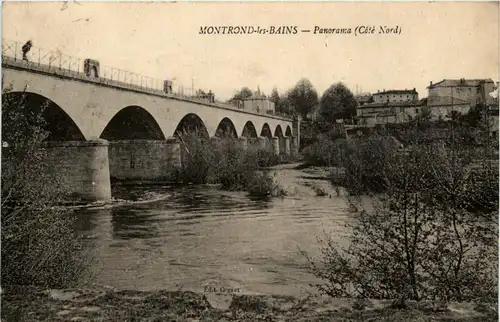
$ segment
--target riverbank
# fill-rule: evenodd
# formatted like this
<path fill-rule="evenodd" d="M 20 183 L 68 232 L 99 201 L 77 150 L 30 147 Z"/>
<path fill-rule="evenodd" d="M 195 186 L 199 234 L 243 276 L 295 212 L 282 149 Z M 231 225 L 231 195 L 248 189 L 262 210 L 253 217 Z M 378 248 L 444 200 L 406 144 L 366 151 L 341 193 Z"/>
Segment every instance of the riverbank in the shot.
<path fill-rule="evenodd" d="M 325 297 L 312 297 L 300 298 L 280 296 L 254 296 L 233 294 L 197 293 L 180 291 L 176 292 L 159 291 L 149 292 L 122 290 L 101 287 L 88 289 L 46 290 L 34 288 L 22 288 L 6 290 L 2 297 L 2 322 L 17 321 L 199 321 L 336 321 L 340 322 L 373 321 L 479 321 L 486 322 L 498 320 L 497 305 L 478 305 L 471 303 L 408 302 L 408 309 L 400 310 L 391 307 L 391 301 L 373 300 L 358 301 L 351 299 L 337 299 Z"/>

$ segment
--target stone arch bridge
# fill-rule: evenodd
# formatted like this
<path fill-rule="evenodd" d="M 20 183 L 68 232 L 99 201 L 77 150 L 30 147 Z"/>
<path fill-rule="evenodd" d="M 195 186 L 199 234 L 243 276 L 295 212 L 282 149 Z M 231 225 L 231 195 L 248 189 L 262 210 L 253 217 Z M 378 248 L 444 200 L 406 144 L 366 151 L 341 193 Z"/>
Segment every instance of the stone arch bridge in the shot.
<path fill-rule="evenodd" d="M 181 162 L 181 145 L 177 136 L 180 132 L 196 130 L 210 137 L 216 137 L 223 133 L 239 138 L 244 146 L 248 146 L 249 142 L 273 149 L 274 153 L 293 154 L 298 152 L 299 138 L 299 123 L 289 118 L 243 110 L 232 106 L 194 98 L 181 97 L 161 90 L 129 84 L 67 69 L 62 69 L 3 56 L 2 61 L 3 85 L 9 95 L 23 95 L 29 108 L 36 109 L 44 105 L 44 115 L 51 133 L 47 147 L 50 151 L 51 162 L 55 167 L 66 168 L 65 177 L 77 193 L 86 199 L 103 200 L 111 198 L 110 178 L 154 180 L 162 176 L 168 168 Z M 8 142 L 8 138 L 1 139 Z"/>

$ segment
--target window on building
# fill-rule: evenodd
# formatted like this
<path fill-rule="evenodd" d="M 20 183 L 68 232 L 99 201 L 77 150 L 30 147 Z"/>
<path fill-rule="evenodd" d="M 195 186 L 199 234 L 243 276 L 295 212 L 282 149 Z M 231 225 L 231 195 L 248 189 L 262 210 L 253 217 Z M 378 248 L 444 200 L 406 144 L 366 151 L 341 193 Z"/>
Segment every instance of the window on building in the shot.
<path fill-rule="evenodd" d="M 417 114 L 419 113 L 419 109 L 417 107 L 415 110 L 416 115 Z"/>

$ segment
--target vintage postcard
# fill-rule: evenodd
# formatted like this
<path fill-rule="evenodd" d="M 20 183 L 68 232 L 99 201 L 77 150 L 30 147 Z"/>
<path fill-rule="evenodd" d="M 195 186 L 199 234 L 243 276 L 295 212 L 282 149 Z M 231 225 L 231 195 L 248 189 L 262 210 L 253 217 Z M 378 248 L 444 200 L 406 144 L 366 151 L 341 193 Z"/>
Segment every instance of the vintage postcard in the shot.
<path fill-rule="evenodd" d="M 498 235 L 499 2 L 466 2 L 76 2 L 6 2 L 2 3 L 1 252 L 2 321 L 421 321 L 426 320 L 497 321 Z"/>

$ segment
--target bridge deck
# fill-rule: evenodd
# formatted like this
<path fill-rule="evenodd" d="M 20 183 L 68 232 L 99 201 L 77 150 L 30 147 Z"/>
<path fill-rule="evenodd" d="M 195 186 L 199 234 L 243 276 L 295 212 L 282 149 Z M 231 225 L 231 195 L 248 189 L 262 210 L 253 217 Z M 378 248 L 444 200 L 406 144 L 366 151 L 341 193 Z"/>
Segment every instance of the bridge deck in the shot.
<path fill-rule="evenodd" d="M 169 94 L 161 90 L 145 86 L 128 83 L 103 77 L 88 77 L 85 73 L 67 68 L 35 62 L 27 61 L 2 54 L 2 68 L 6 67 L 9 68 L 20 69 L 32 72 L 67 78 L 89 83 L 93 83 L 105 86 L 132 91 L 178 100 L 209 106 L 216 108 L 235 111 L 242 113 L 277 119 L 287 121 L 292 121 L 292 117 L 286 117 L 281 115 L 271 114 L 245 110 L 229 104 L 217 103 L 210 103 L 204 100 L 192 97 L 188 97 L 177 94 Z"/>

